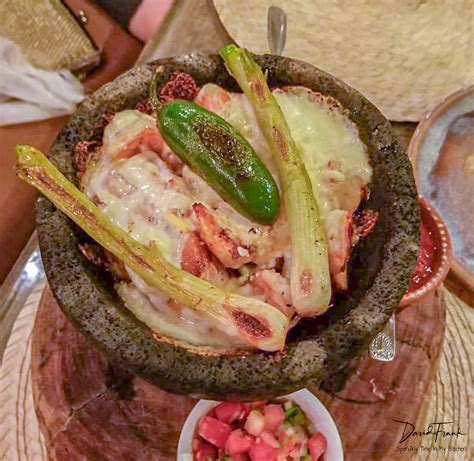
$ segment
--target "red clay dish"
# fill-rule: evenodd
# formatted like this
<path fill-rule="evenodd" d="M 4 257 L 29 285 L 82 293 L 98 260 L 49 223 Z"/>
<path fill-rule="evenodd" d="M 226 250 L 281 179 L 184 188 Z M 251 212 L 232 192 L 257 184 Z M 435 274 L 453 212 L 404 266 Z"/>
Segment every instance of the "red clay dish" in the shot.
<path fill-rule="evenodd" d="M 420 300 L 432 292 L 439 287 L 446 277 L 450 268 L 452 256 L 452 249 L 449 234 L 443 221 L 437 212 L 422 195 L 419 196 L 421 219 L 421 233 L 420 250 L 414 274 L 407 291 L 400 302 L 400 307 L 404 307 Z"/>

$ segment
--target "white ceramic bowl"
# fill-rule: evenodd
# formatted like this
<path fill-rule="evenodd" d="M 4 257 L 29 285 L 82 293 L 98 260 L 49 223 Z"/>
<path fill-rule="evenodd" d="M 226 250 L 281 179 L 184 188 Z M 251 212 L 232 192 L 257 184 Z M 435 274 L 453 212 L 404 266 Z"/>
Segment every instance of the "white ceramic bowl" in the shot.
<path fill-rule="evenodd" d="M 329 413 L 323 405 L 308 389 L 303 389 L 280 398 L 295 401 L 299 405 L 316 428 L 320 432 L 325 436 L 328 444 L 327 450 L 323 458 L 326 461 L 343 461 L 343 452 L 341 440 L 335 423 Z M 192 441 L 196 426 L 199 420 L 220 402 L 209 400 L 200 400 L 193 409 L 186 420 L 183 426 L 179 440 L 177 454 L 177 461 L 192 461 Z"/>

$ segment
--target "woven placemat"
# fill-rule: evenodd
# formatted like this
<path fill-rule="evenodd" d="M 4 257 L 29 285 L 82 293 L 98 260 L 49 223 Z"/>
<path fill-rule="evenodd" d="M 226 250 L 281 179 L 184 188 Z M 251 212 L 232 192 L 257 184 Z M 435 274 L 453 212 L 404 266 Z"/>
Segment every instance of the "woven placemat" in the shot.
<path fill-rule="evenodd" d="M 30 295 L 15 322 L 4 355 L 0 373 L 0 461 L 47 461 L 47 452 L 44 440 L 41 434 L 34 407 L 30 367 L 31 340 L 36 310 L 45 286 L 44 282 L 37 285 Z"/>
<path fill-rule="evenodd" d="M 280 6 L 287 12 L 288 32 L 284 55 L 306 61 L 342 79 L 360 91 L 378 107 L 392 121 L 417 121 L 441 99 L 463 86 L 474 83 L 474 3 L 470 0 L 447 1 L 443 0 L 344 0 L 340 1 L 320 0 L 213 0 L 220 19 L 230 36 L 239 44 L 257 53 L 268 53 L 266 26 L 267 11 L 270 5 Z"/>

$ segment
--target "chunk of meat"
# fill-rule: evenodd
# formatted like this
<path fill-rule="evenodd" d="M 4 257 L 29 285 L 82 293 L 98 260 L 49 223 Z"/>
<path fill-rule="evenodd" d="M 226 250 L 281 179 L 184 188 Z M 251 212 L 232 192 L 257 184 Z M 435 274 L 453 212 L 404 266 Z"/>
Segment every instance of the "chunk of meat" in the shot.
<path fill-rule="evenodd" d="M 126 144 L 126 146 L 115 152 L 112 156 L 112 160 L 117 160 L 130 157 L 144 150 L 151 150 L 157 153 L 161 152 L 164 146 L 164 141 L 157 129 L 150 128 L 146 128 Z"/>
<path fill-rule="evenodd" d="M 197 226 L 200 237 L 204 240 L 210 250 L 223 265 L 228 268 L 237 269 L 252 261 L 256 248 L 252 245 L 246 245 L 238 238 L 233 233 L 229 228 L 222 227 L 208 208 L 203 203 L 193 203 L 193 210 L 197 219 Z"/>
<path fill-rule="evenodd" d="M 83 175 L 86 169 L 88 159 L 94 149 L 98 147 L 98 143 L 95 141 L 88 140 L 86 141 L 81 141 L 77 143 L 74 149 L 73 154 L 73 158 L 75 165 L 77 169 L 79 178 Z"/>
<path fill-rule="evenodd" d="M 328 247 L 329 267 L 330 274 L 336 289 L 343 291 L 347 290 L 348 286 L 347 269 L 347 265 L 351 251 L 352 223 L 352 213 L 342 210 L 335 210 L 329 213 L 325 221 Z"/>
<path fill-rule="evenodd" d="M 195 99 L 200 90 L 200 88 L 192 76 L 184 72 L 175 71 L 169 80 L 161 89 L 159 93 L 159 98 L 162 103 L 166 103 L 175 99 L 182 99 L 191 101 Z"/>
<path fill-rule="evenodd" d="M 183 165 L 181 161 L 171 150 L 167 145 L 157 128 L 155 119 L 145 113 L 135 110 L 125 110 L 116 114 L 112 120 L 106 127 L 104 131 L 102 153 L 105 160 L 116 161 L 122 159 L 129 158 L 144 151 L 151 151 L 157 153 L 172 171 L 179 173 Z"/>
<path fill-rule="evenodd" d="M 181 176 L 184 164 L 180 159 L 169 147 L 166 143 L 163 143 L 163 149 L 158 153 L 160 157 L 167 165 L 170 169 L 172 171 L 178 175 Z"/>
<path fill-rule="evenodd" d="M 250 283 L 256 292 L 264 296 L 266 302 L 276 307 L 289 318 L 293 317 L 294 311 L 291 305 L 291 293 L 289 283 L 287 279 L 273 269 L 268 270 L 262 270 L 257 272 L 250 277 Z"/>
<path fill-rule="evenodd" d="M 232 94 L 224 89 L 217 85 L 206 85 L 197 95 L 194 102 L 213 112 L 219 112 L 223 106 L 230 102 Z"/>
<path fill-rule="evenodd" d="M 370 209 L 365 209 L 360 216 L 354 223 L 353 227 L 352 240 L 353 247 L 359 243 L 361 239 L 369 235 L 374 229 L 378 219 L 379 214 L 375 211 Z"/>
<path fill-rule="evenodd" d="M 225 269 L 210 252 L 207 246 L 196 232 L 191 232 L 185 241 L 181 255 L 181 265 L 182 269 L 194 275 L 210 282 L 217 286 L 223 286 L 228 279 Z"/>

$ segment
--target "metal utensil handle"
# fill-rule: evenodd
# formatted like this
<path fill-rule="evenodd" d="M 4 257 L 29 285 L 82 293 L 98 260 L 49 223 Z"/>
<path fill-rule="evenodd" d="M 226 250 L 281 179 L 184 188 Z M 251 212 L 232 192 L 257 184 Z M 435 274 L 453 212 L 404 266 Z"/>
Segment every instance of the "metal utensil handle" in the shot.
<path fill-rule="evenodd" d="M 275 6 L 270 6 L 268 10 L 267 21 L 267 40 L 271 54 L 281 55 L 284 49 L 286 41 L 286 35 L 287 25 L 286 14 L 283 9 Z"/>
<path fill-rule="evenodd" d="M 395 322 L 395 314 L 392 315 L 382 331 L 379 333 L 371 343 L 369 347 L 369 351 L 371 358 L 376 360 L 389 362 L 393 360 L 395 356 L 396 347 Z"/>

